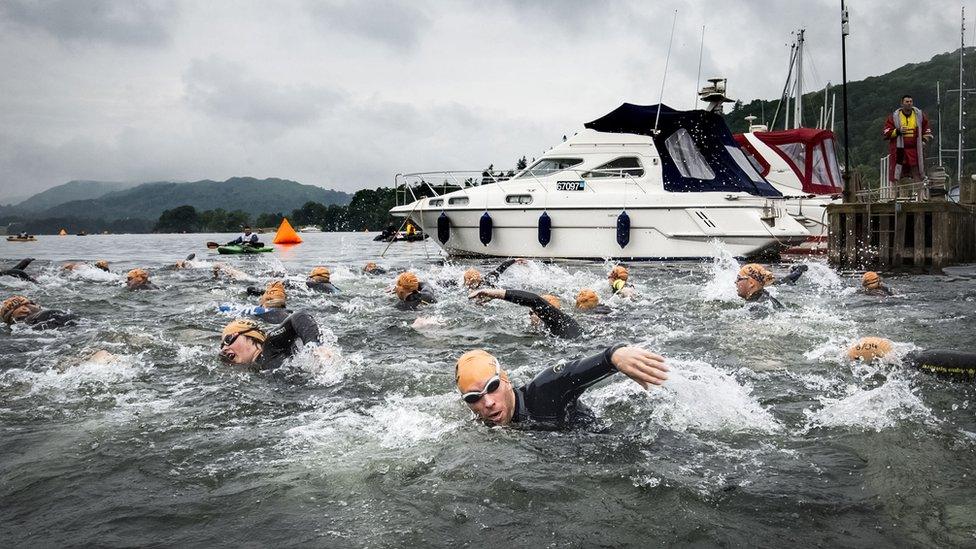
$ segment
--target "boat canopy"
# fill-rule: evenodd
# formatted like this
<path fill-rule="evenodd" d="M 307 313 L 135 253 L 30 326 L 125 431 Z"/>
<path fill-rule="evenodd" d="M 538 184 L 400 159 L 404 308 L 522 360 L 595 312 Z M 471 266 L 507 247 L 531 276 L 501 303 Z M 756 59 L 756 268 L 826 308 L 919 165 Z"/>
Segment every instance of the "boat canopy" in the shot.
<path fill-rule="evenodd" d="M 774 151 L 787 163 L 801 183 L 804 192 L 821 195 L 842 193 L 843 187 L 834 145 L 834 133 L 828 129 L 799 128 L 798 129 L 764 132 L 752 132 L 755 137 Z M 742 134 L 736 134 L 735 139 L 760 165 L 764 176 L 769 173 L 770 165 L 755 149 Z"/>
<path fill-rule="evenodd" d="M 664 189 L 671 192 L 742 192 L 762 196 L 782 196 L 754 168 L 736 142 L 722 117 L 714 113 L 700 110 L 679 111 L 662 104 L 660 108 L 660 118 L 657 125 L 659 132 L 655 134 L 654 129 L 659 105 L 637 105 L 625 103 L 601 118 L 584 124 L 586 128 L 601 132 L 638 134 L 652 137 L 661 159 Z"/>

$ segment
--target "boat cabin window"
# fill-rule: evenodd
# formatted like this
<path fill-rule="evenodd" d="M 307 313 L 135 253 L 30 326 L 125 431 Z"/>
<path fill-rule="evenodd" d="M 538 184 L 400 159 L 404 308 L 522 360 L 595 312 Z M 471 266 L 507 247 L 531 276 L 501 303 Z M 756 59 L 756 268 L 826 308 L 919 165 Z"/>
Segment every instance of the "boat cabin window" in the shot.
<path fill-rule="evenodd" d="M 715 175 L 704 157 L 696 146 L 692 137 L 686 129 L 680 128 L 665 140 L 666 147 L 682 177 L 704 180 L 714 179 Z"/>
<path fill-rule="evenodd" d="M 539 160 L 535 163 L 519 176 L 519 178 L 530 177 L 544 177 L 570 168 L 584 162 L 579 158 L 544 158 Z"/>
<path fill-rule="evenodd" d="M 842 181 L 836 158 L 834 144 L 832 139 L 825 139 L 823 145 L 825 151 L 830 173 L 833 180 L 832 185 L 836 187 L 842 187 Z"/>
<path fill-rule="evenodd" d="M 832 185 L 830 178 L 827 171 L 828 169 L 826 160 L 825 160 L 822 147 L 818 146 L 813 148 L 812 173 L 812 182 L 816 184 L 827 185 Z"/>
<path fill-rule="evenodd" d="M 793 164 L 801 180 L 805 179 L 805 167 L 806 147 L 804 143 L 788 143 L 786 144 L 778 145 L 776 146 L 782 153 L 786 155 Z"/>
<path fill-rule="evenodd" d="M 747 158 L 742 149 L 738 147 L 726 146 L 727 151 L 732 157 L 740 168 L 747 174 L 752 181 L 758 183 L 763 181 L 763 178 L 754 166 Z"/>
<path fill-rule="evenodd" d="M 531 204 L 533 199 L 531 195 L 523 194 L 518 195 L 506 195 L 506 203 L 511 204 Z"/>
<path fill-rule="evenodd" d="M 469 202 L 469 197 L 454 197 L 449 199 L 449 205 L 467 205 Z"/>
<path fill-rule="evenodd" d="M 582 173 L 581 178 L 612 178 L 635 177 L 642 177 L 644 174 L 644 170 L 638 158 L 636 157 L 621 157 L 601 165 L 588 172 Z"/>
<path fill-rule="evenodd" d="M 429 202 L 429 206 L 433 207 L 442 206 L 443 204 L 443 199 L 430 199 Z"/>

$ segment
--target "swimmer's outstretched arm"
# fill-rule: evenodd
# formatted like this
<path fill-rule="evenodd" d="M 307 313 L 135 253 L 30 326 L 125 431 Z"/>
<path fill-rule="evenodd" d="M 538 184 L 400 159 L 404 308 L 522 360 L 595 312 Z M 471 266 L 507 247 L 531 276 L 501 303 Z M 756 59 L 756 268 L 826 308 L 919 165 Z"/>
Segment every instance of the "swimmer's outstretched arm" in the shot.
<path fill-rule="evenodd" d="M 11 270 L 18 270 L 22 271 L 26 269 L 30 264 L 30 263 L 34 261 L 34 258 L 26 258 L 21 260 L 18 264 L 14 266 Z"/>
<path fill-rule="evenodd" d="M 540 296 L 531 292 L 516 290 L 494 289 L 481 289 L 469 294 L 469 298 L 484 302 L 494 299 L 502 299 L 518 305 L 529 307 L 539 318 L 550 332 L 558 337 L 571 338 L 579 338 L 582 334 L 582 329 L 575 320 L 552 305 Z"/>
<path fill-rule="evenodd" d="M 514 258 L 502 262 L 497 268 L 490 272 L 485 276 L 485 280 L 490 284 L 494 284 L 505 271 L 514 264 L 528 264 L 527 260 L 520 258 Z"/>

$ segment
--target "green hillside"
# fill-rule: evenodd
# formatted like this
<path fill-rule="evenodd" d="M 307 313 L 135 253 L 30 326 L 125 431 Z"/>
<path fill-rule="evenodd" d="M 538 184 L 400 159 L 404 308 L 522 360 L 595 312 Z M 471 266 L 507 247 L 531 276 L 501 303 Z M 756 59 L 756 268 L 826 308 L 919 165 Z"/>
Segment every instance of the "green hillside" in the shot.
<path fill-rule="evenodd" d="M 942 138 L 945 167 L 955 181 L 956 162 L 955 153 L 958 113 L 958 95 L 954 93 L 946 95 L 945 89 L 958 89 L 959 67 L 959 51 L 941 54 L 926 62 L 909 64 L 886 74 L 848 83 L 848 113 L 850 126 L 851 164 L 870 183 L 878 179 L 879 160 L 887 151 L 887 143 L 880 138 L 885 119 L 900 103 L 901 95 L 912 95 L 917 106 L 926 112 L 936 137 L 928 149 L 926 165 L 930 167 L 937 161 L 939 112 L 937 107 L 936 82 L 941 81 L 943 96 L 942 115 L 943 125 Z M 748 128 L 744 117 L 751 114 L 760 117 L 765 114 L 765 123 L 770 123 L 779 100 L 755 100 L 735 106 L 725 117 L 733 132 L 743 132 Z M 804 126 L 812 127 L 816 125 L 824 99 L 822 90 L 804 95 Z M 964 109 L 965 147 L 976 147 L 976 105 Z M 839 145 L 843 144 L 842 88 L 838 85 L 831 89 L 837 93 L 835 127 Z M 976 87 L 976 48 L 967 48 L 964 60 L 969 81 L 966 87 Z M 976 172 L 976 151 L 965 156 L 964 174 Z M 782 129 L 782 113 L 775 129 Z M 843 163 L 843 149 L 839 148 L 838 157 Z M 976 100 L 971 96 L 970 103 Z"/>
<path fill-rule="evenodd" d="M 311 201 L 326 204 L 347 204 L 352 197 L 346 193 L 274 178 L 260 180 L 247 177 L 239 177 L 221 181 L 206 180 L 186 183 L 145 183 L 129 189 L 109 193 L 98 198 L 68 201 L 36 213 L 39 218 L 84 217 L 107 220 L 130 219 L 156 220 L 163 211 L 183 205 L 191 205 L 200 210 L 221 209 L 228 211 L 239 210 L 255 216 L 270 211 L 291 211 Z"/>
<path fill-rule="evenodd" d="M 17 204 L 16 208 L 21 211 L 31 212 L 42 211 L 70 201 L 94 199 L 112 192 L 120 191 L 134 186 L 134 184 L 95 181 L 75 180 L 51 188 L 36 194 Z"/>

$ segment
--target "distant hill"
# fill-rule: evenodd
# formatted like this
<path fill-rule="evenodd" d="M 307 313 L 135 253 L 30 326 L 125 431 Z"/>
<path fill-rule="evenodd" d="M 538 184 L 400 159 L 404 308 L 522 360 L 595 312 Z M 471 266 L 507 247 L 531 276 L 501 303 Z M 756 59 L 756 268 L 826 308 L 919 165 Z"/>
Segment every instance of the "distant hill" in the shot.
<path fill-rule="evenodd" d="M 18 210 L 25 212 L 36 212 L 46 210 L 69 201 L 95 199 L 112 192 L 122 191 L 135 185 L 131 183 L 103 182 L 97 181 L 75 180 L 51 188 L 36 194 L 15 205 Z"/>
<path fill-rule="evenodd" d="M 927 149 L 927 167 L 938 157 L 938 128 L 939 114 L 937 105 L 936 82 L 940 81 L 943 95 L 942 112 L 942 139 L 945 165 L 955 181 L 956 164 L 955 150 L 958 124 L 958 95 L 954 93 L 946 95 L 946 89 L 958 89 L 959 69 L 959 49 L 954 52 L 940 54 L 925 62 L 907 64 L 886 74 L 848 83 L 848 98 L 851 147 L 851 164 L 870 181 L 878 180 L 879 160 L 887 151 L 887 145 L 881 135 L 886 117 L 899 106 L 902 94 L 912 95 L 916 106 L 926 112 L 936 138 Z M 733 132 L 743 132 L 748 128 L 744 117 L 751 114 L 765 119 L 766 124 L 770 123 L 780 99 L 757 100 L 745 103 L 737 102 L 733 110 L 724 116 Z M 976 147 L 976 97 L 969 96 L 964 111 L 964 147 Z M 815 127 L 824 98 L 822 89 L 804 95 L 804 126 Z M 836 93 L 835 131 L 838 139 L 838 157 L 843 164 L 843 129 L 842 88 L 835 82 L 830 94 Z M 976 48 L 967 48 L 966 69 L 966 87 L 972 87 L 975 83 L 971 67 Z M 976 170 L 976 152 L 966 153 L 963 172 L 968 175 Z M 782 129 L 782 112 L 775 129 Z"/>
<path fill-rule="evenodd" d="M 94 198 L 67 201 L 36 212 L 37 217 L 47 218 L 66 217 L 86 217 L 106 220 L 131 219 L 157 220 L 162 211 L 184 205 L 193 205 L 198 211 L 220 208 L 230 211 L 241 210 L 255 216 L 262 213 L 295 210 L 310 201 L 328 204 L 346 205 L 352 197 L 346 193 L 298 183 L 294 181 L 272 178 L 260 180 L 248 177 L 237 177 L 222 181 L 205 180 L 183 183 L 164 182 L 146 183 L 127 189 L 114 191 Z"/>

